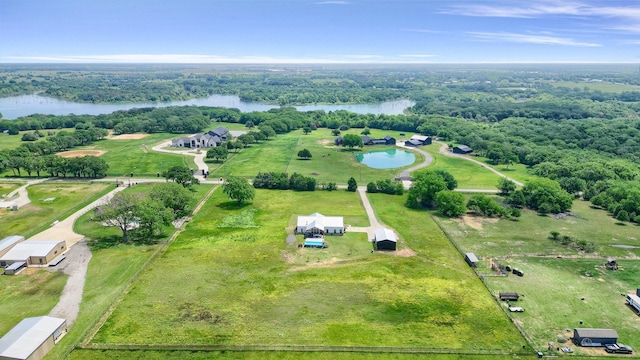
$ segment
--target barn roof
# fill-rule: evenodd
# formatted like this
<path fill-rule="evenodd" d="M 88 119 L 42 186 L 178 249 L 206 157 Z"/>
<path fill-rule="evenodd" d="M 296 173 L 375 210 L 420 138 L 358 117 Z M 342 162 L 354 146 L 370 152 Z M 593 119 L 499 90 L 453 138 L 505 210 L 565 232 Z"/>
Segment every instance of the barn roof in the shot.
<path fill-rule="evenodd" d="M 411 138 L 411 140 L 416 140 L 422 142 L 423 142 L 427 141 L 429 137 L 428 136 L 420 135 L 413 135 Z"/>
<path fill-rule="evenodd" d="M 374 231 L 375 240 L 376 242 L 383 241 L 388 241 L 397 242 L 397 238 L 393 231 L 389 229 L 385 228 L 379 228 Z"/>
<path fill-rule="evenodd" d="M 25 239 L 24 238 L 23 236 L 16 235 L 12 235 L 10 236 L 3 238 L 5 239 L 0 240 L 0 252 L 1 252 L 11 247 L 17 243 Z"/>
<path fill-rule="evenodd" d="M 27 260 L 30 256 L 45 256 L 51 252 L 56 247 L 65 241 L 61 240 L 44 241 L 38 240 L 27 240 L 17 244 L 1 257 L 0 260 L 23 261 Z"/>
<path fill-rule="evenodd" d="M 617 339 L 619 334 L 613 329 L 608 329 L 586 328 L 575 328 L 574 331 L 576 336 L 583 338 L 613 338 Z"/>
<path fill-rule="evenodd" d="M 412 139 L 405 141 L 405 146 L 408 142 L 411 145 L 417 146 L 422 145 L 422 142 L 418 140 Z"/>
<path fill-rule="evenodd" d="M 6 358 L 25 359 L 32 355 L 57 329 L 65 323 L 66 319 L 57 318 L 46 316 L 25 318 L 5 335 L 0 340 L 0 357 Z"/>
<path fill-rule="evenodd" d="M 466 253 L 465 256 L 470 260 L 468 261 L 474 262 L 474 263 L 479 261 L 478 259 L 474 253 Z"/>
<path fill-rule="evenodd" d="M 305 227 L 306 229 L 317 228 L 324 230 L 325 227 L 344 227 L 343 217 L 339 216 L 325 216 L 319 213 L 314 213 L 308 216 L 298 216 L 297 227 Z"/>
<path fill-rule="evenodd" d="M 471 152 L 472 150 L 469 146 L 465 145 L 459 145 L 455 147 L 462 151 L 467 152 Z"/>

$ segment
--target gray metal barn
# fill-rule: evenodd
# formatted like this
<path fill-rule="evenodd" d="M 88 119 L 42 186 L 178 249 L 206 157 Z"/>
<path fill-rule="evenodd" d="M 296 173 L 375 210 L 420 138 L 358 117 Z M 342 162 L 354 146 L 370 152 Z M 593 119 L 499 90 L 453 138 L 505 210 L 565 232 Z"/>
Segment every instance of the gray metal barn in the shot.
<path fill-rule="evenodd" d="M 606 344 L 613 344 L 617 343 L 618 335 L 616 331 L 612 329 L 583 328 L 582 328 L 574 328 L 573 342 L 577 345 L 587 347 L 598 347 L 603 346 Z"/>
<path fill-rule="evenodd" d="M 0 339 L 0 360 L 11 359 L 38 360 L 43 358 L 53 347 L 58 340 L 67 330 L 66 320 L 64 319 L 46 316 L 25 318 Z"/>

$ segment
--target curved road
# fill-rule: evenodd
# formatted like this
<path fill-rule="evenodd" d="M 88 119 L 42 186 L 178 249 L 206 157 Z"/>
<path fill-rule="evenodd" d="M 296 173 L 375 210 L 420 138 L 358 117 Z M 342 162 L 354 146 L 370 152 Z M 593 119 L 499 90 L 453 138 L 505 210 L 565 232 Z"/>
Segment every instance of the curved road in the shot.
<path fill-rule="evenodd" d="M 208 167 L 204 160 L 206 153 L 206 149 L 201 149 L 200 154 L 193 150 L 185 151 L 181 151 L 165 149 L 165 148 L 170 146 L 171 141 L 167 141 L 156 145 L 152 147 L 153 151 L 168 153 L 176 155 L 187 155 L 194 156 L 194 161 L 198 168 L 198 170 L 194 176 L 200 180 L 204 179 L 203 172 L 208 172 Z"/>

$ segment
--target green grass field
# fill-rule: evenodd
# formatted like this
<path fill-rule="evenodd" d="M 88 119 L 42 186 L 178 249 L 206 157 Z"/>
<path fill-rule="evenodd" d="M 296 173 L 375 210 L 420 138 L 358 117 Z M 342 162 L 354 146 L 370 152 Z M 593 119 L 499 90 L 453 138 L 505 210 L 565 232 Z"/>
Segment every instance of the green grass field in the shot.
<path fill-rule="evenodd" d="M 23 235 L 27 238 L 45 229 L 55 220 L 62 220 L 104 194 L 114 186 L 106 184 L 75 181 L 51 181 L 33 185 L 27 187 L 31 203 L 15 211 L 0 209 L 0 238 L 15 234 Z"/>
<path fill-rule="evenodd" d="M 511 257 L 507 262 L 512 266 L 516 266 L 526 274 L 522 278 L 514 275 L 506 277 L 487 277 L 486 281 L 495 293 L 502 291 L 512 291 L 524 295 L 517 305 L 525 308 L 525 312 L 511 315 L 521 325 L 537 346 L 545 349 L 550 341 L 556 347 L 571 346 L 580 354 L 606 354 L 602 348 L 592 349 L 584 349 L 565 341 L 574 334 L 566 330 L 578 327 L 591 328 L 614 328 L 618 333 L 620 342 L 631 346 L 635 349 L 640 348 L 640 320 L 634 312 L 626 306 L 623 294 L 634 292 L 638 285 L 637 279 L 640 274 L 640 263 L 636 260 L 619 260 L 620 269 L 616 271 L 605 270 L 602 259 L 568 259 Z M 591 276 L 585 276 L 589 271 Z"/>
<path fill-rule="evenodd" d="M 443 170 L 452 174 L 456 179 L 458 183 L 458 188 L 469 189 L 495 189 L 500 177 L 496 174 L 478 164 L 472 162 L 464 159 L 453 157 L 448 157 L 439 153 L 439 149 L 442 144 L 435 143 L 420 148 L 430 153 L 433 158 L 433 163 L 427 168 L 433 170 Z"/>
<path fill-rule="evenodd" d="M 273 139 L 258 144 L 254 144 L 236 154 L 233 153 L 224 165 L 211 163 L 210 168 L 212 176 L 221 177 L 229 174 L 252 178 L 259 172 L 286 172 L 290 174 L 297 172 L 306 176 L 311 176 L 317 179 L 319 184 L 333 182 L 340 184 L 346 184 L 347 180 L 353 176 L 359 184 L 365 184 L 369 182 L 384 179 L 390 179 L 398 175 L 403 168 L 389 169 L 375 169 L 359 164 L 355 158 L 356 153 L 392 148 L 384 146 L 368 146 L 361 150 L 350 151 L 345 148 L 333 146 L 335 138 L 329 129 L 322 128 L 305 135 L 300 129 L 287 134 L 282 134 Z M 388 134 L 399 139 L 399 132 L 378 130 L 371 130 L 371 137 L 383 137 Z M 302 160 L 297 158 L 297 153 L 304 148 L 309 149 L 313 156 L 311 160 Z M 424 161 L 424 157 L 416 152 L 416 164 Z M 360 135 L 360 129 L 353 129 L 341 134 L 351 133 Z"/>
<path fill-rule="evenodd" d="M 577 251 L 549 239 L 550 231 L 558 231 L 562 236 L 566 235 L 578 240 L 583 240 L 595 243 L 596 251 L 591 256 L 635 257 L 640 255 L 639 227 L 630 223 L 620 224 L 603 210 L 592 209 L 588 202 L 576 200 L 571 211 L 579 217 L 566 217 L 560 220 L 555 219 L 552 215 L 542 217 L 532 210 L 523 210 L 521 218 L 517 221 L 490 219 L 472 216 L 466 217 L 464 221 L 457 219 L 438 218 L 446 230 L 465 251 L 471 251 L 482 257 L 505 256 L 513 254 L 580 255 Z M 631 245 L 639 248 L 618 248 L 610 245 Z"/>
<path fill-rule="evenodd" d="M 640 91 L 640 86 L 624 84 L 618 84 L 603 82 L 587 82 L 565 81 L 551 82 L 554 87 L 583 88 L 587 88 L 591 90 L 596 90 L 604 92 L 621 93 L 627 91 Z"/>
<path fill-rule="evenodd" d="M 405 346 L 470 350 L 479 349 L 501 349 L 514 352 L 523 342 L 479 281 L 432 221 L 425 221 L 426 213 L 404 209 L 402 197 L 374 197 L 375 203 L 386 208 L 381 215 L 383 221 L 401 228 L 401 251 L 394 254 L 371 253 L 368 246 L 335 246 L 331 260 L 311 256 L 312 250 L 287 246 L 284 240 L 293 215 L 318 211 L 328 214 L 344 214 L 353 218 L 365 216 L 362 208 L 349 210 L 355 202 L 355 194 L 342 191 L 307 193 L 259 190 L 253 204 L 241 206 L 227 200 L 220 192 L 216 193 L 162 257 L 153 262 L 143 273 L 92 341 L 96 343 L 167 344 L 253 344 Z M 217 228 L 226 216 L 236 216 L 254 208 L 257 228 Z M 330 243 L 367 241 L 359 236 L 327 238 Z M 408 247 L 419 254 L 412 257 Z M 409 230 L 401 227 L 413 224 Z M 465 296 L 470 290 L 474 297 Z"/>
<path fill-rule="evenodd" d="M 4 198 L 3 197 L 7 195 L 16 189 L 25 184 L 25 182 L 22 182 L 16 181 L 14 182 L 4 182 L 0 183 L 0 200 Z"/>

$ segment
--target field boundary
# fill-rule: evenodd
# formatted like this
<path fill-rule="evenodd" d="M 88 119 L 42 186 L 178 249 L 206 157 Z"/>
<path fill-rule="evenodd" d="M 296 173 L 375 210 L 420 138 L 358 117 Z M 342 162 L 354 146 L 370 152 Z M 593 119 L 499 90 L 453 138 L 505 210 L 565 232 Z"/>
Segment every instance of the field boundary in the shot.
<path fill-rule="evenodd" d="M 86 348 L 87 344 L 92 339 L 112 313 L 120 302 L 124 294 L 126 294 L 135 280 L 138 278 L 141 273 L 157 256 L 162 254 L 175 239 L 185 228 L 182 227 L 174 232 L 171 237 L 162 243 L 127 282 L 123 288 L 116 294 L 112 303 L 107 306 L 102 315 L 91 323 L 71 345 L 68 350 L 63 356 L 63 358 L 67 358 L 70 353 L 76 348 Z M 213 186 L 211 190 L 207 193 L 194 209 L 189 217 L 190 218 L 194 216 L 202 207 L 217 188 L 219 186 Z"/>
<path fill-rule="evenodd" d="M 172 351 L 234 351 L 238 352 L 255 351 L 276 352 L 280 351 L 291 352 L 333 352 L 356 353 L 393 353 L 416 354 L 451 354 L 474 355 L 509 355 L 513 352 L 503 349 L 466 349 L 444 348 L 404 347 L 380 346 L 350 346 L 316 345 L 201 345 L 179 344 L 172 345 L 156 344 L 99 344 L 94 343 L 90 344 L 81 344 L 78 348 L 86 350 L 136 350 L 149 351 L 153 350 Z"/>
<path fill-rule="evenodd" d="M 536 352 L 541 351 L 535 345 L 533 341 L 519 324 L 512 318 L 507 314 L 504 307 L 493 293 L 492 289 L 489 285 L 485 280 L 484 276 L 481 274 L 474 268 L 474 272 L 479 278 L 491 297 L 498 306 L 505 317 L 511 322 L 521 335 L 527 342 L 530 347 Z M 436 224 L 449 240 L 460 254 L 463 258 L 465 254 L 453 238 L 440 223 L 436 216 L 432 216 Z"/>

